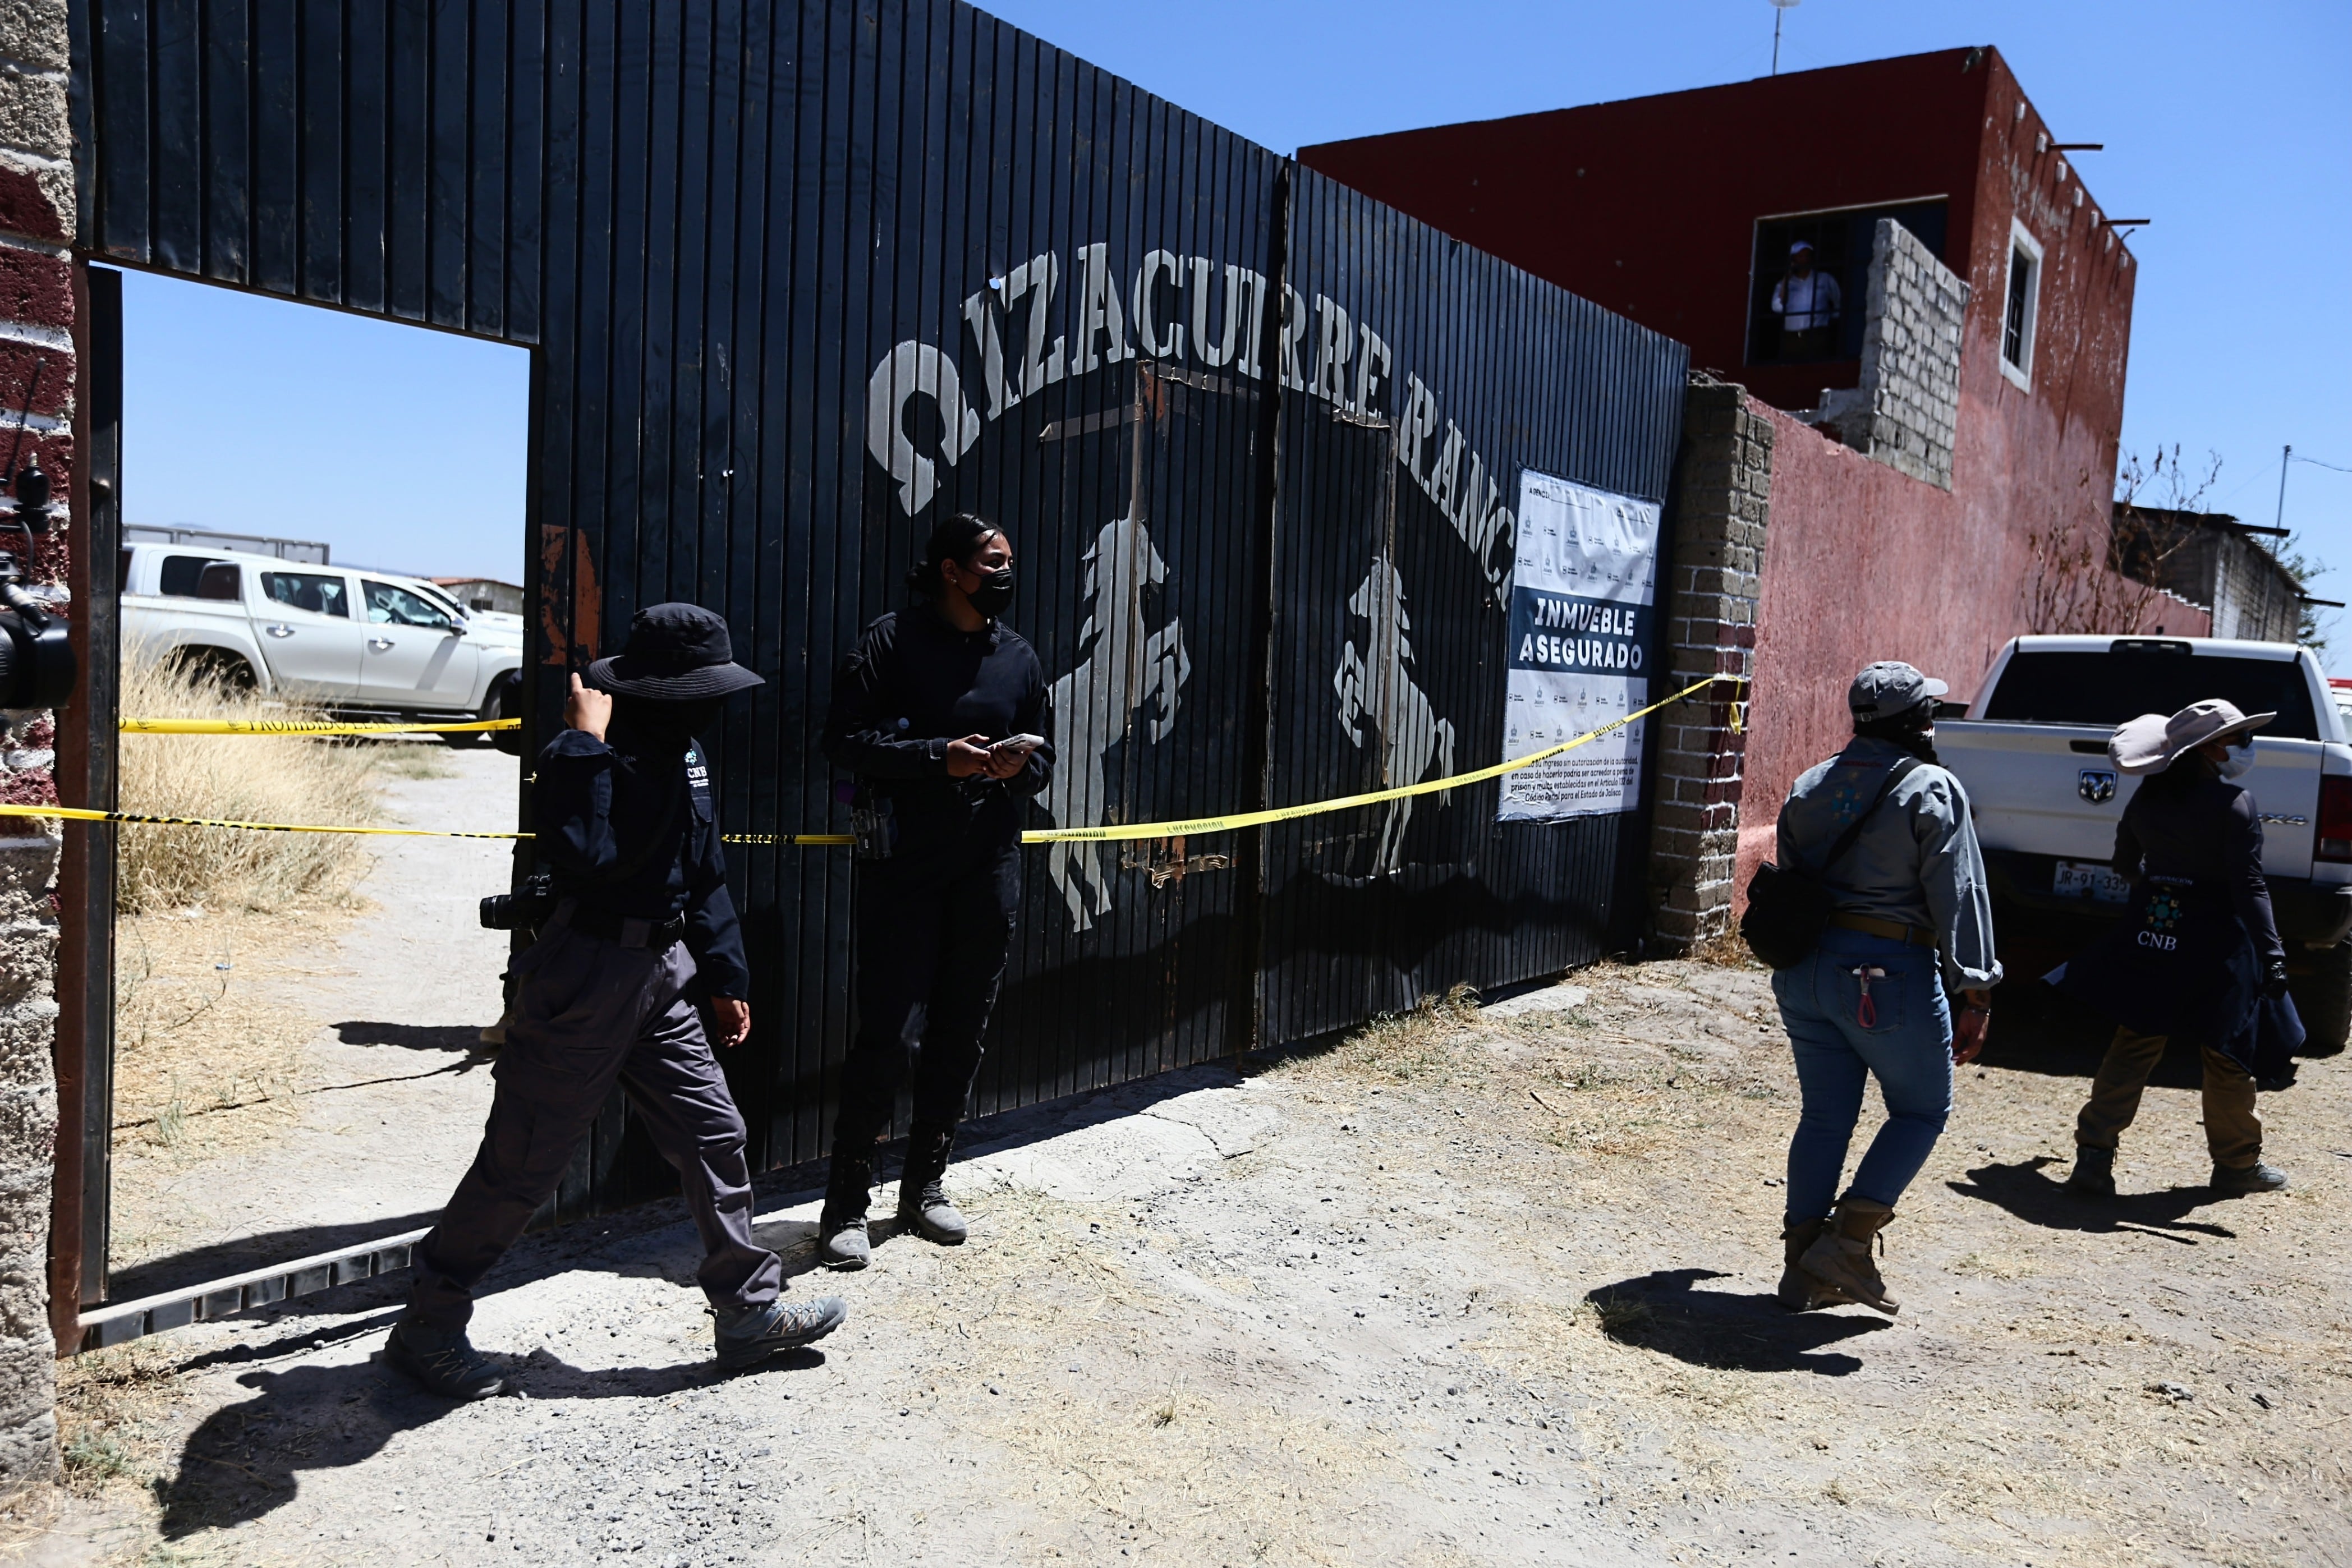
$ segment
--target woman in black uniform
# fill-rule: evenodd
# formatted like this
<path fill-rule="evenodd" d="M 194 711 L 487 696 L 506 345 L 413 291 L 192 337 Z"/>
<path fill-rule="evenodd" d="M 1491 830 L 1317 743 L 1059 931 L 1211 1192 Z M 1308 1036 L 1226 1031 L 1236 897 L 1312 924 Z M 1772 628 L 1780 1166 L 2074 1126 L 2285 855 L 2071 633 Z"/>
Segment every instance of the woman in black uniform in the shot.
<path fill-rule="evenodd" d="M 2068 1188 L 2093 1197 L 2115 1196 L 2113 1164 L 2121 1134 L 2135 1118 L 2145 1085 L 2174 1035 L 2197 1042 L 2202 1057 L 2204 1122 L 2217 1191 L 2248 1193 L 2282 1189 L 2287 1178 L 2262 1161 L 2255 1081 L 2303 1042 L 2304 1030 L 2288 995 L 2285 960 L 2263 871 L 2263 832 L 2253 797 L 2233 780 L 2252 766 L 2253 733 L 2276 715 L 2245 715 L 2227 701 L 2209 698 L 2169 716 L 2148 714 L 2117 727 L 2108 755 L 2122 772 L 2147 776 L 2123 811 L 2112 866 L 2135 883 L 2130 917 L 2051 977 L 2061 989 L 2105 1010 L 2119 1022 L 2076 1126 L 2077 1153 Z"/>
<path fill-rule="evenodd" d="M 913 1122 L 898 1207 L 900 1222 L 940 1245 L 961 1243 L 967 1228 L 942 1191 L 950 1147 L 982 1058 L 982 1040 L 1004 967 L 1018 895 L 1019 800 L 1046 788 L 1054 761 L 1045 683 L 1032 646 L 999 619 L 1013 596 L 1013 552 L 1001 528 L 961 513 L 938 524 L 908 583 L 915 601 L 872 622 L 838 671 L 823 737 L 828 758 L 856 776 L 856 1030 L 845 1073 L 819 1243 L 819 1260 L 833 1269 L 862 1269 L 870 1260 L 866 1221 L 876 1152 L 908 1071 L 909 1028 L 919 1007 L 924 1019 L 913 1081 Z"/>

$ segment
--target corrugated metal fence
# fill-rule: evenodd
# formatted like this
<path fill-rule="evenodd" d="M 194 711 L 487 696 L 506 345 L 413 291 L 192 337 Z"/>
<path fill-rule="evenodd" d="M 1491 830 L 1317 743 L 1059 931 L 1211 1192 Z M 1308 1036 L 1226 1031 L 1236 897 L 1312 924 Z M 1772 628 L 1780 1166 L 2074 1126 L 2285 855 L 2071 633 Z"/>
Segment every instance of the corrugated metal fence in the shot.
<path fill-rule="evenodd" d="M 730 831 L 840 831 L 845 819 L 815 743 L 834 663 L 866 622 L 891 605 L 920 538 L 943 508 L 976 508 L 1006 523 L 1024 565 L 1016 623 L 1055 679 L 1062 768 L 1038 822 L 1140 821 L 1310 800 L 1499 760 L 1514 487 L 1523 467 L 1660 500 L 1676 437 L 1685 351 L 957 3 L 824 0 L 77 0 L 73 48 L 85 255 L 533 347 L 530 589 L 540 609 L 536 724 L 551 723 L 565 671 L 613 644 L 638 605 L 685 597 L 723 611 L 767 685 L 716 737 Z M 1595 957 L 1639 896 L 1637 815 L 1500 826 L 1493 786 L 1214 840 L 1031 850 L 1019 945 L 975 1110 L 1010 1107 L 1351 1023 L 1457 981 L 1493 987 Z M 729 1063 L 765 1166 L 811 1159 L 848 1033 L 850 863 L 841 852 L 777 847 L 736 857 L 756 970 L 759 1040 Z M 666 1178 L 614 1108 L 559 1200 L 567 1212 L 641 1194 Z"/>

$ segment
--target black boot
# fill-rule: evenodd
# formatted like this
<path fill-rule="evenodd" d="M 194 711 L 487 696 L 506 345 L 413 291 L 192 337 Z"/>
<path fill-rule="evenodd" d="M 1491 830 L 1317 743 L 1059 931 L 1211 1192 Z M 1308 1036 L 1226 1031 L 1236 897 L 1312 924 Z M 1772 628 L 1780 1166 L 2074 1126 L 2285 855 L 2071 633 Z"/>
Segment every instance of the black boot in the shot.
<path fill-rule="evenodd" d="M 919 1123 L 913 1127 L 900 1180 L 898 1217 L 902 1225 L 938 1245 L 961 1245 L 969 1235 L 967 1223 L 944 1195 L 943 1176 L 949 1162 L 954 1130 L 953 1124 Z"/>
<path fill-rule="evenodd" d="M 2074 1166 L 2064 1185 L 2071 1191 L 2083 1196 L 2096 1198 L 2112 1198 L 2117 1195 L 2113 1170 L 2116 1150 L 2078 1145 Z"/>
<path fill-rule="evenodd" d="M 820 1263 L 838 1270 L 862 1270 L 870 1264 L 867 1222 L 875 1145 L 870 1140 L 845 1141 L 836 1135 L 828 1186 L 821 1216 L 817 1253 Z"/>

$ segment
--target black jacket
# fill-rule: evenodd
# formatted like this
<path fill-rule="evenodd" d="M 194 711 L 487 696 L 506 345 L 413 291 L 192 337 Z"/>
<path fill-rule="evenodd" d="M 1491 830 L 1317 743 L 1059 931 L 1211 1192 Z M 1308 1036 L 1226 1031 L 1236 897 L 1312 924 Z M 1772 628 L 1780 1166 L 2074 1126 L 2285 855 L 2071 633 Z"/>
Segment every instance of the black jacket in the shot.
<path fill-rule="evenodd" d="M 866 628 L 837 673 L 822 738 L 826 755 L 835 765 L 856 775 L 862 789 L 889 800 L 898 828 L 894 853 L 901 856 L 958 848 L 1011 845 L 1020 833 L 1016 797 L 1033 796 L 1049 785 L 1055 759 L 1051 712 L 1040 664 L 1028 643 L 998 620 L 976 633 L 961 632 L 927 603 L 884 614 Z M 948 741 L 978 733 L 993 740 L 1026 733 L 1046 739 L 1011 779 L 953 779 L 945 770 Z"/>
<path fill-rule="evenodd" d="M 709 787 L 709 771 L 698 742 L 673 762 L 646 762 L 628 753 L 626 737 L 615 734 L 610 745 L 582 731 L 564 729 L 541 753 L 532 789 L 534 848 L 553 876 L 556 894 L 592 912 L 661 923 L 684 915 L 687 945 L 711 995 L 747 999 L 750 979 Z"/>
<path fill-rule="evenodd" d="M 2200 759 L 2190 756 L 2144 782 L 2126 806 L 2116 831 L 2114 870 L 2137 881 L 2144 874 L 2186 877 L 2227 894 L 2263 960 L 2284 957 L 2263 869 L 2263 831 L 2252 796 L 2239 785 L 2219 778 Z"/>

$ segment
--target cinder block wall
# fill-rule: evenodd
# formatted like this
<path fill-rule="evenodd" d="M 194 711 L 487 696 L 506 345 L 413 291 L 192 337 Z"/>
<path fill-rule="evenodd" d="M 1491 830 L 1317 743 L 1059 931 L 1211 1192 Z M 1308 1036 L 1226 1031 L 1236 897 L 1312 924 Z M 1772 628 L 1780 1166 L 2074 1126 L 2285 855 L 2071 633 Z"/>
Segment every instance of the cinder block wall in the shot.
<path fill-rule="evenodd" d="M 35 455 L 55 480 L 56 521 L 36 547 L 26 577 L 38 583 L 62 584 L 70 547 L 75 298 L 70 246 L 75 212 L 67 99 L 68 9 L 65 0 L 8 0 L 0 5 L 0 458 L 15 455 L 11 474 Z M 54 1412 L 56 1341 L 48 1320 L 47 1267 L 58 1109 L 54 1064 L 57 923 L 51 894 L 58 861 L 58 841 L 21 819 L 0 819 L 0 1496 L 52 1479 L 58 1460 Z M 0 714 L 0 801 L 54 802 L 54 721 L 48 714 Z M 0 530 L 0 547 L 23 554 L 24 535 Z"/>
<path fill-rule="evenodd" d="M 1919 239 L 1891 218 L 1877 223 L 1865 294 L 1865 324 L 1858 385 L 1851 391 L 1828 392 L 1815 422 L 1853 449 L 1915 479 L 1951 490 L 1958 413 L 1963 323 L 1969 297 L 1969 285 L 1942 265 Z"/>
<path fill-rule="evenodd" d="M 1742 388 L 1697 375 L 1685 394 L 1683 449 L 1678 456 L 1672 517 L 1672 568 L 1665 601 L 1670 653 L 1661 690 L 1675 691 L 1713 673 L 1747 679 L 1752 672 L 1758 607 L 1769 511 L 1774 426 L 1750 406 Z M 1652 940 L 1663 951 L 1680 952 L 1727 932 L 1731 923 L 1747 736 L 1735 718 L 1748 694 L 1744 686 L 1720 682 L 1707 699 L 1681 704 L 1661 714 L 1655 816 L 1648 872 Z"/>

